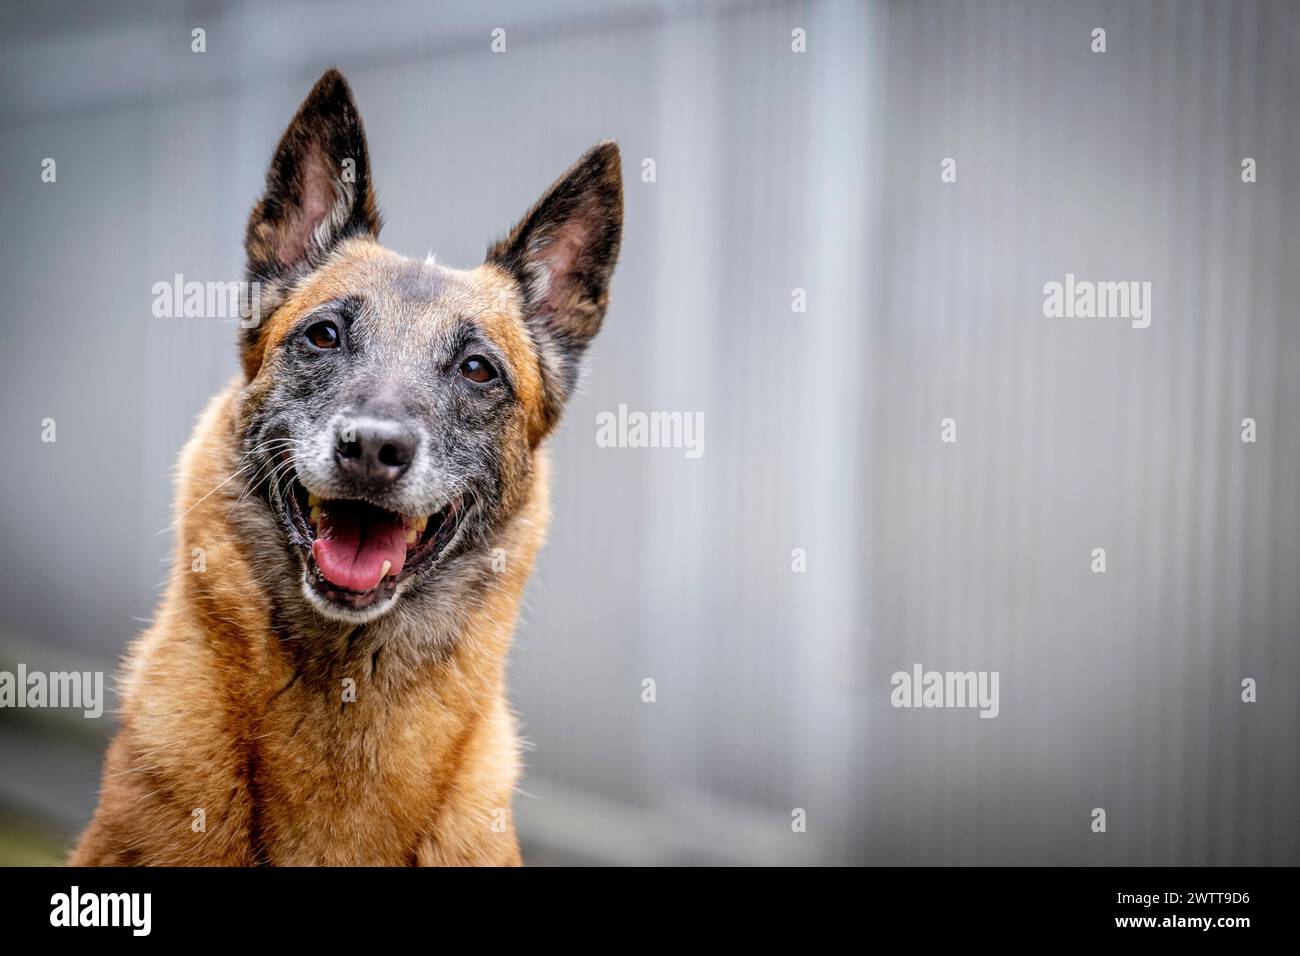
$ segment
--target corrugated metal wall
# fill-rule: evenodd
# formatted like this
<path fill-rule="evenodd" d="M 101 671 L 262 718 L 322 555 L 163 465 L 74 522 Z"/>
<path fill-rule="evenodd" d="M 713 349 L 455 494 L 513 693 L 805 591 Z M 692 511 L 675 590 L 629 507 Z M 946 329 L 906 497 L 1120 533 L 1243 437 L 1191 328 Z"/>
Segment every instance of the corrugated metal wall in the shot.
<path fill-rule="evenodd" d="M 1300 13 L 1289 3 L 569 3 L 485 4 L 459 11 L 415 3 L 127 5 L 80 20 L 60 3 L 9 13 L 0 64 L 6 304 L 0 386 L 9 449 L 0 598 L 6 660 L 110 662 L 151 611 L 168 546 L 166 471 L 204 400 L 234 371 L 233 329 L 215 322 L 151 318 L 150 285 L 175 273 L 220 280 L 238 275 L 241 226 L 274 140 L 316 74 L 337 63 L 361 100 L 393 248 L 468 265 L 590 141 L 616 136 L 625 154 L 627 229 L 612 311 L 556 446 L 555 525 L 529 598 L 513 664 L 514 699 L 533 745 L 518 814 L 534 860 L 949 863 L 1297 863 L 1300 519 L 1296 203 L 1289 160 L 1300 155 Z M 98 755 L 41 718 L 0 713 L 0 807 L 72 833 L 91 805 Z M 889 676 L 917 662 L 938 670 L 999 670 L 1001 715 L 892 709 Z M 1042 317 L 1042 285 L 1065 277 L 1152 282 L 1153 323 Z M 595 446 L 595 415 L 623 403 L 634 409 L 704 413 L 704 454 Z M 45 415 L 59 419 L 58 453 L 19 464 Z M 39 183 L 39 160 L 58 156 L 58 186 Z M 189 29 L 207 26 L 209 54 L 189 53 Z M 508 53 L 490 54 L 488 30 L 507 28 Z M 1259 679 L 1259 702 L 1239 702 L 1241 678 Z M 1090 833 L 1092 808 L 1108 809 L 1108 833 Z M 1256 445 L 1238 440 L 1246 416 L 1260 423 Z M 1244 156 L 1258 160 L 1259 182 L 1240 182 Z M 1107 549 L 1107 574 L 1089 571 L 1092 548 Z M 1092 28 L 1107 29 L 1107 53 L 1089 52 Z M 808 53 L 790 52 L 793 28 L 807 29 Z M 808 811 L 808 833 L 790 832 L 794 807 Z M 944 157 L 957 160 L 957 183 L 939 181 Z M 940 420 L 952 417 L 958 442 L 940 443 Z M 641 703 L 642 679 L 656 679 L 657 703 Z M 791 573 L 792 549 L 806 550 L 807 572 Z M 640 181 L 641 159 L 655 159 L 656 182 Z M 807 312 L 791 312 L 792 289 L 806 290 Z"/>
<path fill-rule="evenodd" d="M 874 704 L 867 792 L 892 812 L 867 815 L 874 858 L 896 861 L 1227 863 L 1296 861 L 1298 624 L 1300 332 L 1296 314 L 1297 206 L 1289 166 L 1297 148 L 1297 10 L 1285 4 L 951 4 L 891 9 L 885 218 L 887 283 L 872 349 L 879 411 L 872 448 L 876 516 L 871 654 L 879 663 L 1001 670 L 1002 716 L 987 722 L 945 712 L 927 719 Z M 1140 330 L 1121 320 L 1043 318 L 1041 287 L 1070 273 L 1086 278 L 1151 281 L 1152 326 Z M 1109 833 L 1095 837 L 1084 824 L 1092 807 L 1107 808 Z M 939 183 L 937 159 L 958 158 L 958 183 Z M 938 421 L 957 419 L 958 444 L 937 443 Z M 1092 54 L 1087 40 L 1093 27 L 1107 28 L 1107 53 Z M 1259 703 L 1239 701 L 1241 678 L 1260 680 Z M 1242 418 L 1258 419 L 1259 443 L 1240 442 Z M 1092 548 L 1107 548 L 1108 573 L 1090 572 Z M 1241 182 L 1240 161 L 1257 159 L 1259 182 Z"/>

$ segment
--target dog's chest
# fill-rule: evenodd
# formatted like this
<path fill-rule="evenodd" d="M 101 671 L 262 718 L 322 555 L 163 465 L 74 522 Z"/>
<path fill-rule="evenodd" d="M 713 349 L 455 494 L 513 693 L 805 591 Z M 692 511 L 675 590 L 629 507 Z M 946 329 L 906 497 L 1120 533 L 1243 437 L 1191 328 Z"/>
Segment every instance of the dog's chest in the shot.
<path fill-rule="evenodd" d="M 446 794 L 453 788 L 455 735 L 432 709 L 432 701 L 423 707 L 377 701 L 366 703 L 341 688 L 338 702 L 303 692 L 284 696 L 282 703 L 267 714 L 257 746 L 250 756 L 248 799 L 252 802 L 250 842 L 256 855 L 273 865 L 402 865 L 412 863 L 421 840 L 430 832 Z"/>

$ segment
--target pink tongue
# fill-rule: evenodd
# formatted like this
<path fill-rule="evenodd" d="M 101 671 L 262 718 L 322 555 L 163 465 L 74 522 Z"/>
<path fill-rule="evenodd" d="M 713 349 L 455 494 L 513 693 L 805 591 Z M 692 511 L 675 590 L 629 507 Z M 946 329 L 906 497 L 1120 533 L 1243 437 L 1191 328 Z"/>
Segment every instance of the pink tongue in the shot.
<path fill-rule="evenodd" d="M 377 587 L 384 577 L 383 562 L 390 561 L 389 576 L 401 572 L 406 554 L 406 529 L 402 521 L 395 516 L 364 505 L 343 502 L 322 505 L 318 535 L 312 545 L 312 553 L 318 567 L 326 579 L 337 586 L 351 591 L 364 592 Z"/>

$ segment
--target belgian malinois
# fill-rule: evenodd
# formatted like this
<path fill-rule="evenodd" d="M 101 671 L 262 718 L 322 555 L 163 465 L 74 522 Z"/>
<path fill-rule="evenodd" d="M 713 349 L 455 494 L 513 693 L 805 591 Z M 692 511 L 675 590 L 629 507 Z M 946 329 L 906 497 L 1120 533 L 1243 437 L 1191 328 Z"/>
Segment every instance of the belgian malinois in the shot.
<path fill-rule="evenodd" d="M 294 865 L 518 864 L 521 858 L 510 807 L 521 760 L 503 672 L 521 595 L 548 523 L 548 438 L 575 383 L 582 354 L 602 323 L 621 238 L 622 186 L 619 150 L 611 141 L 594 146 L 557 180 L 475 269 L 459 270 L 393 253 L 377 243 L 380 225 L 362 121 L 344 76 L 330 70 L 317 82 L 280 141 L 246 232 L 247 279 L 259 289 L 260 315 L 250 315 L 241 342 L 242 374 L 208 405 L 182 455 L 178 480 L 175 563 L 156 620 L 128 651 L 120 729 L 108 750 L 98 808 L 70 859 L 74 865 Z"/>

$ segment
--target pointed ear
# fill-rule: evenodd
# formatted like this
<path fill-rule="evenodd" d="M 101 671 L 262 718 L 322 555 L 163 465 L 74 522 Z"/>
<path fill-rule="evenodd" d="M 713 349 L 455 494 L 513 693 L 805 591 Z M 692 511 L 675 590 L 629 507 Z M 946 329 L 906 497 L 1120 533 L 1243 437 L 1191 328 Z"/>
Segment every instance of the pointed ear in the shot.
<path fill-rule="evenodd" d="M 515 278 L 523 294 L 525 319 L 538 346 L 545 380 L 545 413 L 548 425 L 553 425 L 564 402 L 576 382 L 581 356 L 601 325 L 607 307 L 609 281 L 619 254 L 623 215 L 621 159 L 617 145 L 607 140 L 592 147 L 557 180 L 508 235 L 490 248 L 487 259 Z"/>
<path fill-rule="evenodd" d="M 368 151 L 361 118 L 346 80 L 337 70 L 329 70 L 318 80 L 283 134 L 267 173 L 265 191 L 253 209 L 248 222 L 245 241 L 247 278 L 260 284 L 262 314 L 272 312 L 293 280 L 321 263 L 335 245 L 351 235 L 377 236 L 381 226 L 371 180 Z M 259 323 L 250 329 L 245 342 L 245 366 L 260 356 L 248 354 L 258 344 Z"/>

